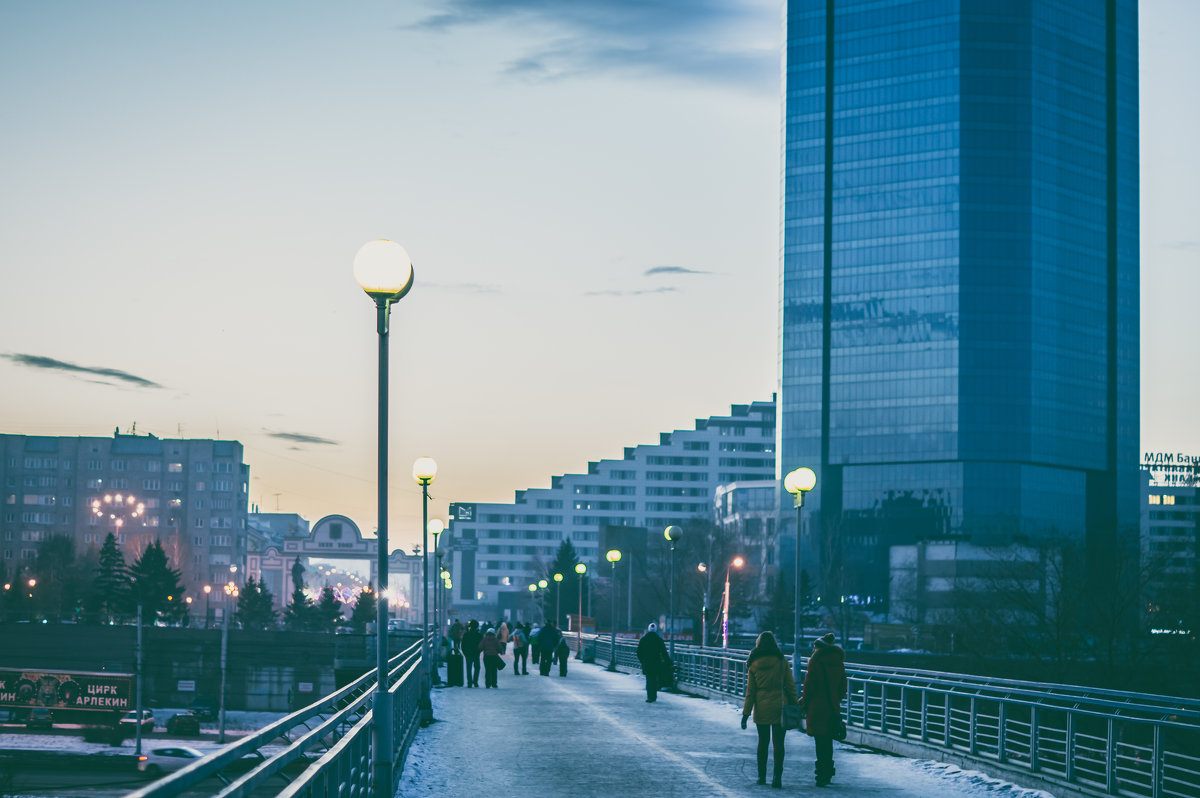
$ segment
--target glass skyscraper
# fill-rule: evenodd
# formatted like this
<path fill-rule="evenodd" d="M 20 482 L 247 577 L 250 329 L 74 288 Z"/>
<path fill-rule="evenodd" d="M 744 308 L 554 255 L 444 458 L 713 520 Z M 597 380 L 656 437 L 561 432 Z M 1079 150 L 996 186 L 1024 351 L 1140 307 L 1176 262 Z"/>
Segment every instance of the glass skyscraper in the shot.
<path fill-rule="evenodd" d="M 966 537 L 975 542 L 1068 539 L 1093 554 L 1136 545 L 1139 491 L 1139 214 L 1137 0 L 788 0 L 781 301 L 780 470 L 811 466 L 819 481 L 806 503 L 803 554 L 819 588 L 886 596 L 888 546 L 924 539 Z"/>

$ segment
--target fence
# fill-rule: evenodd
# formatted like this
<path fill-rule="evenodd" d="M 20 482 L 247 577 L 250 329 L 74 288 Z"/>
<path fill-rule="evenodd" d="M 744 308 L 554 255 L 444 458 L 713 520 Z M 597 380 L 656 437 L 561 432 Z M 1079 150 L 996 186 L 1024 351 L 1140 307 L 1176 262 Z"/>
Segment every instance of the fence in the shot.
<path fill-rule="evenodd" d="M 277 778 L 280 783 L 279 796 L 365 796 L 373 794 L 372 741 L 373 713 L 370 708 L 376 689 L 376 674 L 373 669 L 349 685 L 239 741 L 229 745 L 167 777 L 131 794 L 131 798 L 164 798 L 177 795 L 211 778 L 219 779 L 225 787 L 214 794 L 223 798 L 247 795 Z M 419 728 L 423 665 L 421 653 L 423 641 L 418 641 L 389 660 L 387 686 L 393 697 L 393 762 L 401 759 Z M 394 792 L 399 780 L 399 768 L 394 767 L 390 794 Z M 232 778 L 232 771 L 244 771 Z"/>
<path fill-rule="evenodd" d="M 1125 796 L 1133 798 L 1200 798 L 1200 701 L 1164 696 L 863 665 L 847 664 L 848 694 L 842 710 L 848 727 L 862 744 L 878 746 L 890 739 L 908 741 L 982 765 L 995 762 L 1011 774 L 1024 772 L 1046 782 L 1065 785 L 1083 794 Z M 747 651 L 676 646 L 676 673 L 680 685 L 738 699 L 744 695 Z M 584 636 L 583 645 L 598 662 L 612 663 L 611 639 L 602 635 Z M 617 639 L 615 660 L 618 667 L 637 668 L 636 641 Z"/>

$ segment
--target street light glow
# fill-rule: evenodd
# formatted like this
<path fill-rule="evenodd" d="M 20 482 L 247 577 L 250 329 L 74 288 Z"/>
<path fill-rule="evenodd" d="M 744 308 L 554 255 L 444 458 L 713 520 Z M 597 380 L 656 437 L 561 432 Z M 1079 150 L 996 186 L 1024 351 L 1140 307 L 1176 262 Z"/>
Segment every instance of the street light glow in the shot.
<path fill-rule="evenodd" d="M 809 491 L 815 487 L 816 481 L 816 475 L 812 469 L 805 467 L 801 467 L 787 474 L 784 480 L 784 487 L 789 493 L 796 494 Z"/>
<path fill-rule="evenodd" d="M 622 554 L 618 549 L 614 549 L 607 552 L 606 559 L 611 563 L 615 563 L 621 560 Z"/>
<path fill-rule="evenodd" d="M 368 295 L 390 297 L 394 300 L 399 299 L 412 287 L 414 272 L 410 257 L 404 247 L 390 240 L 379 239 L 367 243 L 359 249 L 354 259 L 353 271 L 356 280 Z"/>

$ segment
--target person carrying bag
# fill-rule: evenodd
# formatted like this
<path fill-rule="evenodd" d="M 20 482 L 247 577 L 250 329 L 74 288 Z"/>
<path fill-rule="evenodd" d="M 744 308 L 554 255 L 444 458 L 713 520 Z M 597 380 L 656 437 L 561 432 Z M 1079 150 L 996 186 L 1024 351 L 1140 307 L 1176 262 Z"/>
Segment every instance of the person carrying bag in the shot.
<path fill-rule="evenodd" d="M 785 754 L 784 739 L 785 735 L 784 712 L 788 707 L 798 707 L 800 702 L 791 670 L 772 632 L 767 631 L 760 634 L 747 660 L 746 689 L 741 725 L 744 730 L 752 713 L 758 735 L 757 760 L 758 772 L 758 784 L 766 784 L 766 768 L 769 749 L 773 749 L 773 788 L 780 788 Z"/>
<path fill-rule="evenodd" d="M 847 682 L 844 665 L 844 652 L 836 643 L 833 632 L 816 639 L 813 651 L 809 659 L 803 686 L 801 701 L 806 708 L 806 732 L 814 738 L 816 751 L 815 778 L 817 786 L 827 786 L 835 773 L 833 757 L 833 740 L 845 738 L 845 727 L 838 708 L 846 693 Z"/>

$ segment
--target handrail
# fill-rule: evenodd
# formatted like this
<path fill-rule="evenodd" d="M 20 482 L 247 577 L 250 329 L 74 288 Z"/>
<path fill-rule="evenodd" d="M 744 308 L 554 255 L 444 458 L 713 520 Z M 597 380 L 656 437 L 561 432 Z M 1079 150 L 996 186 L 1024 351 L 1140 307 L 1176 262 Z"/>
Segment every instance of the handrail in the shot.
<path fill-rule="evenodd" d="M 225 787 L 218 796 L 237 796 L 245 794 L 306 755 L 328 736 L 334 741 L 343 738 L 345 722 L 357 711 L 365 712 L 352 728 L 356 728 L 370 719 L 370 711 L 362 709 L 369 704 L 376 687 L 376 671 L 372 669 L 348 685 L 308 706 L 286 716 L 236 742 L 223 747 L 168 776 L 130 794 L 129 798 L 164 798 L 174 796 L 214 776 L 224 779 L 221 771 L 248 754 L 259 753 L 262 747 L 282 738 L 290 741 L 284 750 L 269 756 Z M 390 659 L 387 682 L 392 690 L 410 673 L 420 668 L 423 642 L 419 640 Z M 295 740 L 288 739 L 291 732 L 303 724 L 306 730 Z M 305 724 L 314 717 L 323 717 L 321 724 L 311 730 Z"/>

